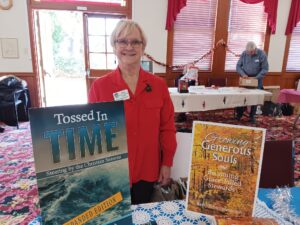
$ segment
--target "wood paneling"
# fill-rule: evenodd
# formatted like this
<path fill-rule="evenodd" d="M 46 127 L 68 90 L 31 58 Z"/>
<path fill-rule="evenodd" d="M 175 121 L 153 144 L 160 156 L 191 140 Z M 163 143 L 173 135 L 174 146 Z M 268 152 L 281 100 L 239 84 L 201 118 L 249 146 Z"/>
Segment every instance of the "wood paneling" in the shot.
<path fill-rule="evenodd" d="M 264 86 L 280 86 L 281 89 L 286 88 L 295 88 L 296 80 L 297 82 L 300 78 L 300 73 L 285 73 L 285 74 L 278 72 L 269 72 L 266 76 L 263 81 Z M 226 77 L 227 79 L 227 86 L 238 86 L 239 80 L 239 75 L 235 72 L 227 72 L 227 73 L 216 76 L 214 77 Z M 165 79 L 169 87 L 173 87 L 175 83 L 175 78 L 181 73 L 175 72 L 170 75 L 162 73 L 156 74 Z M 199 85 L 203 85 L 207 86 L 208 82 L 208 78 L 211 76 L 215 76 L 211 74 L 213 73 L 204 72 L 200 72 L 199 75 L 198 82 L 199 80 Z"/>
<path fill-rule="evenodd" d="M 214 46 L 216 46 L 217 42 L 222 39 L 227 43 L 227 30 L 229 17 L 230 5 L 230 0 L 221 0 L 223 1 L 218 1 L 217 12 L 216 24 L 215 33 L 215 41 Z M 222 46 L 221 48 L 217 48 L 213 55 L 212 71 L 212 75 L 215 76 L 220 75 L 218 74 L 224 73 L 225 64 L 226 52 L 225 50 Z"/>
<path fill-rule="evenodd" d="M 281 89 L 286 88 L 295 88 L 295 84 L 300 78 L 300 73 L 287 73 L 273 72 L 269 72 L 266 76 L 263 82 L 265 86 L 280 86 Z M 26 81 L 30 92 L 32 107 L 39 107 L 38 101 L 39 103 L 39 95 L 37 89 L 37 82 L 36 77 L 34 73 L 13 73 L 16 76 Z M 175 83 L 175 78 L 180 75 L 180 72 L 174 72 L 169 75 L 169 77 L 167 73 L 156 73 L 156 75 L 166 80 L 167 85 L 170 87 L 174 87 Z M 227 82 L 228 86 L 238 86 L 238 81 L 239 77 L 237 73 L 233 72 L 222 74 L 217 77 L 227 77 Z M 212 73 L 204 72 L 199 72 L 199 85 L 203 85 L 207 86 L 208 78 L 210 76 L 212 76 Z M 8 74 L 12 74 L 12 73 L 0 73 L 0 77 Z M 93 80 L 92 76 L 90 80 Z M 94 77 L 95 80 L 98 77 Z"/>

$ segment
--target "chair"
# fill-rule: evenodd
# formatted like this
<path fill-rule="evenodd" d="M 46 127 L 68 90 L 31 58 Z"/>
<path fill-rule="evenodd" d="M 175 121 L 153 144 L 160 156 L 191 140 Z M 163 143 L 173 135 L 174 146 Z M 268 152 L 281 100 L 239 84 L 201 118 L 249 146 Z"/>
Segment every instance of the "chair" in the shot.
<path fill-rule="evenodd" d="M 294 186 L 294 140 L 280 140 L 278 141 L 266 141 L 264 151 L 261 172 L 259 188 L 270 188 L 283 187 L 287 186 L 292 187 Z"/>
<path fill-rule="evenodd" d="M 12 90 L 10 94 L 11 96 L 10 98 L 4 99 L 0 99 L 0 107 L 1 117 L 4 122 L 9 125 L 13 126 L 17 126 L 17 129 L 19 129 L 19 123 L 18 108 L 21 107 L 25 107 L 20 97 L 22 93 L 23 93 L 27 90 L 24 89 L 20 89 L 22 90 Z M 25 108 L 21 110 L 23 111 L 26 110 Z"/>
<path fill-rule="evenodd" d="M 209 87 L 213 85 L 220 87 L 224 87 L 227 86 L 227 78 L 221 77 L 209 77 L 208 80 L 208 85 Z"/>

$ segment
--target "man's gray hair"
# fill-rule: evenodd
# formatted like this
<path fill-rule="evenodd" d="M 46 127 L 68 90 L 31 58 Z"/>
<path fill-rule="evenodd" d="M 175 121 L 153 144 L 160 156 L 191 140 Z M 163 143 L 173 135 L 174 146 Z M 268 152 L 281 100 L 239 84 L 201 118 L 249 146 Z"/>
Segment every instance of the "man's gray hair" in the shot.
<path fill-rule="evenodd" d="M 252 41 L 249 41 L 246 45 L 246 51 L 251 51 L 256 49 L 257 48 L 256 44 Z"/>

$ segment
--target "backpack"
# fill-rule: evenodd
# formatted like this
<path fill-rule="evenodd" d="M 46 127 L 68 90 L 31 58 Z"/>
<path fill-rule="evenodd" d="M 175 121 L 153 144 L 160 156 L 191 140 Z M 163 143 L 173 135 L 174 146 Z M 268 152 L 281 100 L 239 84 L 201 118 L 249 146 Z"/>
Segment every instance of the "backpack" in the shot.
<path fill-rule="evenodd" d="M 26 87 L 27 86 L 26 82 L 17 77 L 13 75 L 8 75 L 0 77 L 0 88 L 3 89 L 8 89 L 6 88 L 13 89 L 22 89 Z"/>
<path fill-rule="evenodd" d="M 281 106 L 282 113 L 284 116 L 288 116 L 293 115 L 294 107 L 288 103 L 283 103 Z"/>
<path fill-rule="evenodd" d="M 280 104 L 277 104 L 270 101 L 266 101 L 262 107 L 262 114 L 265 116 L 272 116 L 276 117 L 277 116 L 281 116 L 282 114 L 282 112 Z"/>

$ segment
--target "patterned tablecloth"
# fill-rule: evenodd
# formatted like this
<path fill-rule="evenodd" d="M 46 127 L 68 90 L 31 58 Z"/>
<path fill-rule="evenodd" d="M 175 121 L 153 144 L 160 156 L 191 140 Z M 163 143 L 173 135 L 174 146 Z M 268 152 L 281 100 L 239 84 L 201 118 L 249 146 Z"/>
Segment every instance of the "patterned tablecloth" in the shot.
<path fill-rule="evenodd" d="M 215 225 L 213 218 L 202 215 L 192 213 L 185 211 L 185 201 L 181 200 L 177 200 L 175 201 L 171 201 L 165 202 L 136 205 L 132 206 L 133 214 L 132 212 L 133 222 L 134 225 L 140 225 L 152 222 L 159 225 Z M 255 216 L 261 218 L 272 218 L 276 220 L 279 225 L 293 225 L 283 219 L 276 213 L 267 207 L 265 203 L 257 199 L 256 203 Z M 41 219 L 42 218 L 38 217 L 28 225 L 41 225 Z"/>
<path fill-rule="evenodd" d="M 201 225 L 208 225 L 213 224 L 213 220 L 206 216 L 202 215 L 198 215 L 185 211 L 185 201 L 176 200 L 178 201 L 169 201 L 157 203 L 153 203 L 137 205 L 132 206 L 133 212 L 133 220 L 134 224 L 139 225 L 144 224 L 150 221 L 154 221 L 158 224 L 167 225 L 177 224 L 186 225 L 190 225 L 194 224 Z"/>

